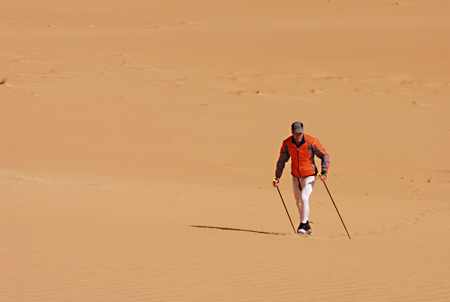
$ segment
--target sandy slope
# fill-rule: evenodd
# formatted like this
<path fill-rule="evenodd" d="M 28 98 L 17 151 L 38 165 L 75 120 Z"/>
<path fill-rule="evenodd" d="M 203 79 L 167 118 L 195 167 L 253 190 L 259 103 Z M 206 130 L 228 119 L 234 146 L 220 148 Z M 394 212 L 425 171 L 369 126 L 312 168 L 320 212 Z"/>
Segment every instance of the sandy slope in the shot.
<path fill-rule="evenodd" d="M 449 136 L 450 54 L 450 3 L 444 0 L 364 1 L 122 1 L 22 1 L 0 2 L 0 276 L 0 301 L 433 301 L 450 301 L 449 185 L 450 179 Z M 296 120 L 304 121 L 307 133 L 319 138 L 332 156 L 328 185 L 353 239 L 349 241 L 323 184 L 317 183 L 311 201 L 314 237 L 302 238 L 294 235 L 277 192 L 270 184 L 282 139 L 289 136 L 289 124 Z M 287 171 L 282 179 L 281 190 L 295 225 L 298 221 Z"/>

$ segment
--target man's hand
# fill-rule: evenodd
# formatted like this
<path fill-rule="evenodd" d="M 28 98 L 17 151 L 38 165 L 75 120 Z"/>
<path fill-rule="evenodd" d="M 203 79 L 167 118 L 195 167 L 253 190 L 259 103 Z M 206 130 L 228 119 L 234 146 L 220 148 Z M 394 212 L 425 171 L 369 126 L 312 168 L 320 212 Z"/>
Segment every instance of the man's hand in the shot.
<path fill-rule="evenodd" d="M 325 173 L 319 173 L 319 179 L 323 181 L 326 181 L 327 179 L 327 174 Z"/>
<path fill-rule="evenodd" d="M 278 187 L 279 183 L 279 179 L 275 178 L 274 180 L 273 178 L 273 185 L 274 187 Z"/>

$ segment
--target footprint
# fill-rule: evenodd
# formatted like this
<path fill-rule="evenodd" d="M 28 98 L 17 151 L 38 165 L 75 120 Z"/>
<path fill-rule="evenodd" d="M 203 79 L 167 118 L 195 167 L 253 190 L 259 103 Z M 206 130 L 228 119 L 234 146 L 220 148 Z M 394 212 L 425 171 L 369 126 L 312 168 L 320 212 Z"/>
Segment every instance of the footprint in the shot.
<path fill-rule="evenodd" d="M 189 22 L 183 21 L 185 22 L 180 22 L 180 25 L 191 26 L 196 26 L 201 25 L 200 23 L 196 22 Z"/>
<path fill-rule="evenodd" d="M 219 76 L 215 78 L 218 80 L 228 80 L 234 82 L 240 80 L 239 78 L 232 76 Z"/>
<path fill-rule="evenodd" d="M 258 90 L 241 90 L 237 91 L 229 92 L 230 94 L 239 95 L 251 95 L 258 94 L 262 93 Z"/>
<path fill-rule="evenodd" d="M 313 94 L 326 94 L 326 92 L 321 89 L 310 89 L 309 91 Z"/>

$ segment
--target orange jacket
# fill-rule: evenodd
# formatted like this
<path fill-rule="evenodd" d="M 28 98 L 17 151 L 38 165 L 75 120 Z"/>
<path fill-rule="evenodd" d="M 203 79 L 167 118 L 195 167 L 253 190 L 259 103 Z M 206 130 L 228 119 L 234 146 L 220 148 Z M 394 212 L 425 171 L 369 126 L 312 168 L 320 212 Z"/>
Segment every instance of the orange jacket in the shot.
<path fill-rule="evenodd" d="M 291 158 L 291 174 L 299 178 L 302 178 L 317 174 L 318 170 L 315 164 L 314 157 L 316 156 L 321 159 L 321 173 L 327 173 L 330 164 L 329 155 L 321 144 L 319 140 L 308 135 L 304 134 L 301 142 L 297 145 L 292 135 L 284 140 L 280 151 L 280 155 L 277 164 L 275 175 L 276 178 L 280 178 L 286 163 Z"/>

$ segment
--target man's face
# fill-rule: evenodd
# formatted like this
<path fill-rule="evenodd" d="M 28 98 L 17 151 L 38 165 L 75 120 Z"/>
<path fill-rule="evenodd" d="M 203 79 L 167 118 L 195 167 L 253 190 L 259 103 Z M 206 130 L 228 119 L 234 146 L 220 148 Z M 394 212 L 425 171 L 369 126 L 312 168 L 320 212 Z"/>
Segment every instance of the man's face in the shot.
<path fill-rule="evenodd" d="M 293 134 L 293 136 L 297 143 L 298 143 L 302 140 L 303 136 L 303 133 L 295 133 L 297 134 Z"/>

